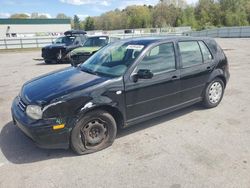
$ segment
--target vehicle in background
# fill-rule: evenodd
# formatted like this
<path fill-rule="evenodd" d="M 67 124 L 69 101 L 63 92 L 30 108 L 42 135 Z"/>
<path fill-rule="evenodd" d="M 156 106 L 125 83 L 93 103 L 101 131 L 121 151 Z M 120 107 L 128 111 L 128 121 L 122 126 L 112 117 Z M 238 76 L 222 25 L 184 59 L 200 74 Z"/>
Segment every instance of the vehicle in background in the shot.
<path fill-rule="evenodd" d="M 68 61 L 68 59 L 67 54 L 74 49 L 79 47 L 83 45 L 86 40 L 86 32 L 81 30 L 69 30 L 64 33 L 64 36 L 57 38 L 53 43 L 53 44 L 46 46 L 42 48 L 42 56 L 46 64 L 51 64 L 60 63 Z"/>
<path fill-rule="evenodd" d="M 87 59 L 101 48 L 105 46 L 110 43 L 120 40 L 120 38 L 116 37 L 102 36 L 104 35 L 99 36 L 99 35 L 97 36 L 88 36 L 85 42 L 82 47 L 77 48 L 71 51 L 68 56 L 72 65 L 75 66 L 78 64 L 85 62 Z"/>

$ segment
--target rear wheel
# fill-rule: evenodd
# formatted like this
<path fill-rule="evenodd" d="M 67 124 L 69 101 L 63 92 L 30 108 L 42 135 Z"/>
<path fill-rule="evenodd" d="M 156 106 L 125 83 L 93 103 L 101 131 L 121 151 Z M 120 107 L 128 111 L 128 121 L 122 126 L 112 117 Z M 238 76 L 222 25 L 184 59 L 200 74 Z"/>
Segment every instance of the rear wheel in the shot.
<path fill-rule="evenodd" d="M 72 148 L 76 153 L 81 155 L 96 152 L 108 147 L 113 143 L 116 136 L 117 130 L 116 123 L 113 117 L 108 112 L 101 110 L 96 110 L 88 113 L 79 119 L 72 131 L 71 136 L 71 146 Z"/>
<path fill-rule="evenodd" d="M 215 79 L 207 85 L 205 92 L 204 98 L 203 101 L 204 106 L 208 108 L 212 108 L 217 106 L 221 101 L 223 97 L 224 93 L 224 86 L 225 88 L 224 82 L 219 78 L 217 78 Z"/>

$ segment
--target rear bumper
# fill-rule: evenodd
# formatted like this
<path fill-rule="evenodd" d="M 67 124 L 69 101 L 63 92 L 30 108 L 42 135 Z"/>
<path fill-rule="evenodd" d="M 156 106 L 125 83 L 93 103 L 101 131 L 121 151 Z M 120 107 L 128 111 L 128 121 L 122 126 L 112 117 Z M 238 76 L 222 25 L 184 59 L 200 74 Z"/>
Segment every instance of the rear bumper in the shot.
<path fill-rule="evenodd" d="M 54 131 L 52 127 L 57 124 L 55 119 L 47 120 L 33 120 L 28 117 L 25 112 L 22 111 L 18 106 L 18 98 L 15 98 L 12 105 L 11 110 L 14 124 L 27 136 L 32 140 L 36 143 L 35 144 L 42 148 L 53 149 L 65 149 L 69 148 L 70 131 L 71 129 L 67 127 L 67 124 L 64 129 Z"/>
<path fill-rule="evenodd" d="M 226 81 L 226 83 L 228 83 L 230 76 L 229 70 L 226 70 L 224 74 Z"/>

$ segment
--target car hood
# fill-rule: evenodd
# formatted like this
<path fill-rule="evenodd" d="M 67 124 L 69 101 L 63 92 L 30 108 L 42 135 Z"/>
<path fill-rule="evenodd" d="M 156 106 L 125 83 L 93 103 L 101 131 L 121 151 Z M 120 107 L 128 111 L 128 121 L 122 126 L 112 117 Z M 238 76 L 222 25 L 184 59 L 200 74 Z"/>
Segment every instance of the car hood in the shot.
<path fill-rule="evenodd" d="M 71 55 L 74 55 L 84 53 L 91 53 L 95 51 L 97 51 L 102 47 L 81 47 L 77 48 L 71 51 Z"/>
<path fill-rule="evenodd" d="M 104 82 L 109 79 L 105 77 L 101 77 L 84 72 L 78 67 L 70 67 L 65 69 L 48 74 L 34 79 L 24 84 L 23 89 L 22 87 L 21 97 L 30 104 L 34 103 L 38 103 L 42 104 L 47 103 L 54 99 L 70 93 L 76 91 L 91 87 Z"/>

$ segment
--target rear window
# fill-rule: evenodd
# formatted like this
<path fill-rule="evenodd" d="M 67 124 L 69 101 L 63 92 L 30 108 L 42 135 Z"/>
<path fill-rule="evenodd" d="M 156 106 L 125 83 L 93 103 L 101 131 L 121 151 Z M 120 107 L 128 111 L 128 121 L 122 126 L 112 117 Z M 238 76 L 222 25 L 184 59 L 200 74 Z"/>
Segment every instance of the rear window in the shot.
<path fill-rule="evenodd" d="M 221 49 L 218 45 L 214 40 L 206 40 L 206 43 L 209 48 L 213 54 L 222 53 L 223 53 Z"/>
<path fill-rule="evenodd" d="M 64 44 L 68 46 L 69 45 L 73 44 L 74 41 L 76 37 L 74 36 L 63 36 L 65 37 L 60 37 L 56 39 L 54 43 L 57 44 Z"/>

